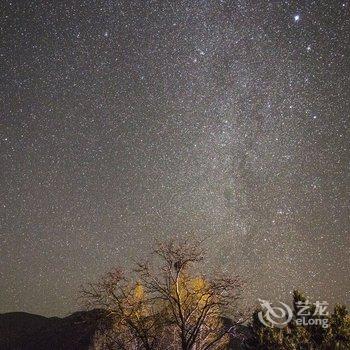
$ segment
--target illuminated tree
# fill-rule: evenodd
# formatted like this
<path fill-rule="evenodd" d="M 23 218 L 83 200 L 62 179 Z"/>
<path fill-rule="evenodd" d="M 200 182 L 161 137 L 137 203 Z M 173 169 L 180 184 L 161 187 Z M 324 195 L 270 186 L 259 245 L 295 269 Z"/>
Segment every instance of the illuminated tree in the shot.
<path fill-rule="evenodd" d="M 179 244 L 170 243 L 159 245 L 154 252 L 155 256 L 159 258 L 160 266 L 153 268 L 148 264 L 139 264 L 140 278 L 149 295 L 158 300 L 162 300 L 167 312 L 168 323 L 175 329 L 177 338 L 173 341 L 178 342 L 179 347 L 184 350 L 197 349 L 219 349 L 228 342 L 228 335 L 230 328 L 223 326 L 222 315 L 230 316 L 233 321 L 232 327 L 243 320 L 243 314 L 238 311 L 237 304 L 242 286 L 242 282 L 239 277 L 221 276 L 209 277 L 199 273 L 195 268 L 202 264 L 204 259 L 204 254 L 198 245 L 185 243 Z"/>
<path fill-rule="evenodd" d="M 151 301 L 146 298 L 143 286 L 139 283 L 133 283 L 127 278 L 121 270 L 116 270 L 109 273 L 96 283 L 91 283 L 82 292 L 83 297 L 89 306 L 105 309 L 104 319 L 101 325 L 105 337 L 107 337 L 106 342 L 110 347 L 117 346 L 121 349 L 144 349 L 149 350 L 156 349 L 160 338 L 159 331 L 163 326 L 160 317 L 153 317 L 156 315 L 161 316 L 160 310 L 156 309 L 156 305 Z M 105 327 L 106 323 L 109 326 Z"/>
<path fill-rule="evenodd" d="M 122 349 L 169 349 L 198 350 L 223 349 L 229 342 L 229 333 L 236 325 L 244 320 L 242 312 L 238 311 L 237 301 L 239 300 L 242 287 L 242 282 L 240 277 L 223 275 L 210 276 L 200 272 L 198 267 L 203 266 L 204 254 L 199 245 L 186 243 L 179 244 L 171 243 L 159 244 L 152 254 L 153 260 L 143 263 L 138 263 L 133 280 L 129 279 L 119 270 L 110 273 L 100 281 L 85 288 L 83 294 L 90 306 L 97 307 L 107 310 L 106 317 L 111 325 L 108 332 L 111 336 L 112 343 Z M 229 316 L 231 321 L 229 326 L 223 322 L 223 316 Z"/>

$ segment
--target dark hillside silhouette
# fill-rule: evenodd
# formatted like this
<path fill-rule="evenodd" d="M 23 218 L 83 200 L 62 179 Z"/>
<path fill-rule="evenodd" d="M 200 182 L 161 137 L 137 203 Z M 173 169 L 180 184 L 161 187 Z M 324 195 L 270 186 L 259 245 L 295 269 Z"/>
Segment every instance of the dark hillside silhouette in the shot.
<path fill-rule="evenodd" d="M 88 349 L 92 342 L 96 329 L 96 321 L 101 315 L 101 311 L 95 310 L 85 312 L 77 312 L 69 316 L 62 318 L 57 317 L 47 318 L 42 316 L 19 312 L 13 313 L 0 314 L 0 350 L 46 350 L 50 349 L 57 350 L 63 349 L 68 350 L 83 350 Z"/>

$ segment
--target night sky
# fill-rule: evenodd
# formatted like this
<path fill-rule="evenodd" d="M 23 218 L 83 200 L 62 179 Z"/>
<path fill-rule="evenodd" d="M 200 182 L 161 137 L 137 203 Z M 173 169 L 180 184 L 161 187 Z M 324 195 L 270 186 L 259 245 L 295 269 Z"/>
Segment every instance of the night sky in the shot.
<path fill-rule="evenodd" d="M 76 298 L 80 285 L 95 279 L 115 265 L 128 265 L 149 251 L 155 239 L 182 237 L 205 238 L 209 262 L 204 268 L 238 272 L 248 280 L 247 293 L 254 304 L 259 296 L 273 301 L 289 297 L 295 287 L 330 303 L 350 301 L 349 168 L 350 80 L 350 1 L 228 1 L 115 1 L 9 1 L 1 1 L 0 38 L 0 312 L 24 311 L 48 315 L 64 315 L 79 308 Z"/>

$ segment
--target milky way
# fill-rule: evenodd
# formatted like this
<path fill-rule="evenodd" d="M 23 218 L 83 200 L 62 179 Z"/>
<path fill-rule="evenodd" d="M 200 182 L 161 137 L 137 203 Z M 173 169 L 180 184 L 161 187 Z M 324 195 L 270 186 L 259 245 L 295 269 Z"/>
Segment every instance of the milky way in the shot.
<path fill-rule="evenodd" d="M 238 272 L 248 280 L 247 292 L 253 302 L 259 297 L 273 300 L 289 298 L 291 290 L 299 288 L 320 300 L 349 302 L 349 206 L 350 34 L 350 3 L 346 1 L 103 1 L 5 1 L 1 3 L 1 48 L 0 161 L 1 177 L 0 218 L 0 312 L 23 310 L 48 315 L 60 315 L 76 310 L 79 306 L 75 299 L 80 285 L 96 278 L 116 264 L 127 264 L 148 252 L 155 239 L 204 237 L 210 263 L 206 267 Z"/>

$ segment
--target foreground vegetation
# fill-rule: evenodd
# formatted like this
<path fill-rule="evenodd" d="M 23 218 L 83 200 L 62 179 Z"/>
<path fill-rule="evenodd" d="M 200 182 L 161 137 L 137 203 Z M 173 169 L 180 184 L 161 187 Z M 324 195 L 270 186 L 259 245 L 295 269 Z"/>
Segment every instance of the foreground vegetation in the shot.
<path fill-rule="evenodd" d="M 269 323 L 263 324 L 258 317 L 260 310 L 253 312 L 241 307 L 241 297 L 244 284 L 239 276 L 217 273 L 211 275 L 202 271 L 205 254 L 198 243 L 179 243 L 169 242 L 158 245 L 153 252 L 151 260 L 137 263 L 132 273 L 117 269 L 112 271 L 95 283 L 90 283 L 82 292 L 83 300 L 89 307 L 103 309 L 102 318 L 99 323 L 99 348 L 107 349 L 144 350 L 176 349 L 189 350 L 230 349 L 284 349 L 288 350 L 321 349 L 350 349 L 350 317 L 345 306 L 336 305 L 332 314 L 321 316 L 327 323 L 327 327 L 307 321 L 314 316 L 303 316 L 302 321 L 297 313 L 297 305 L 306 302 L 306 298 L 299 292 L 294 292 L 293 309 L 293 318 L 284 328 L 278 328 Z"/>
<path fill-rule="evenodd" d="M 294 291 L 293 298 L 293 315 L 292 320 L 282 328 L 264 326 L 259 319 L 258 314 L 260 310 L 256 310 L 253 314 L 250 324 L 250 329 L 252 333 L 251 339 L 247 341 L 247 348 L 262 350 L 273 350 L 277 349 L 288 350 L 311 350 L 315 349 L 326 350 L 343 350 L 350 349 L 350 316 L 347 309 L 344 305 L 336 305 L 333 311 L 327 315 L 321 316 L 313 316 L 315 309 L 315 305 L 311 303 L 310 315 L 302 316 L 298 315 L 299 308 L 298 305 L 303 305 L 307 302 L 307 298 L 298 291 Z"/>

